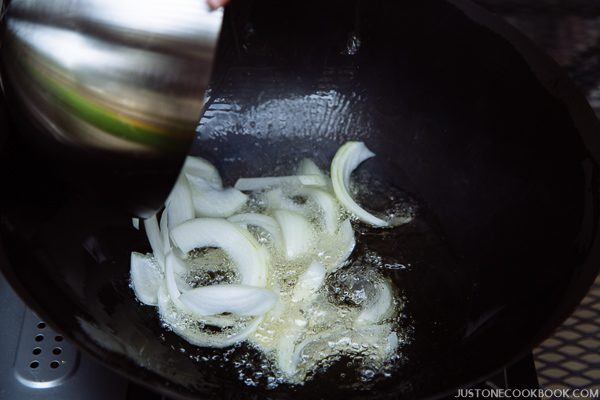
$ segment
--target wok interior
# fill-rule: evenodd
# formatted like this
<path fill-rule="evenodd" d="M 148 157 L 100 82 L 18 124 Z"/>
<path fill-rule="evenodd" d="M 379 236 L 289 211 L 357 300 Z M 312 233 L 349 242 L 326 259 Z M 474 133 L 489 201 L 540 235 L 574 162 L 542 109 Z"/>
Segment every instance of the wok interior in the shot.
<path fill-rule="evenodd" d="M 326 168 L 338 147 L 347 140 L 363 140 L 378 156 L 364 165 L 373 175 L 410 194 L 420 204 L 423 218 L 416 225 L 403 227 L 399 235 L 382 241 L 381 250 L 412 267 L 394 277 L 406 297 L 406 328 L 412 330 L 412 341 L 401 350 L 403 358 L 394 376 L 371 387 L 368 397 L 428 396 L 473 380 L 513 359 L 540 338 L 585 291 L 584 284 L 572 287 L 590 266 L 585 261 L 595 236 L 596 188 L 589 188 L 598 166 L 585 147 L 566 107 L 543 87 L 522 57 L 501 37 L 466 17 L 460 10 L 445 2 L 333 1 L 326 4 L 306 2 L 284 6 L 274 1 L 247 1 L 228 10 L 210 97 L 192 152 L 215 163 L 229 185 L 238 177 L 288 173 L 291 165 L 302 157 L 310 157 Z M 202 398 L 264 396 L 279 398 L 317 395 L 336 398 L 368 395 L 350 382 L 339 382 L 334 368 L 299 388 L 283 386 L 273 391 L 247 387 L 237 378 L 232 362 L 250 349 L 243 347 L 230 353 L 224 363 L 221 351 L 200 350 L 161 328 L 154 309 L 137 304 L 128 283 L 129 252 L 149 250 L 143 233 L 133 230 L 128 217 L 80 199 L 50 179 L 33 188 L 22 180 L 37 169 L 23 169 L 23 177 L 6 177 L 17 191 L 5 202 L 3 220 L 4 250 L 12 263 L 3 267 L 21 294 L 68 335 L 105 362 L 155 387 Z M 200 359 L 217 355 L 215 362 Z"/>

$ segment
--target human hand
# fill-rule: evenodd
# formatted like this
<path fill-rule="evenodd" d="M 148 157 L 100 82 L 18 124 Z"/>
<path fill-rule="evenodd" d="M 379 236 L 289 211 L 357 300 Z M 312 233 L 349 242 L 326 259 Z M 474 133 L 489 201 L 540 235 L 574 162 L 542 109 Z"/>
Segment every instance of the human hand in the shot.
<path fill-rule="evenodd" d="M 215 9 L 222 7 L 229 3 L 230 0 L 207 0 L 207 2 L 210 8 Z"/>

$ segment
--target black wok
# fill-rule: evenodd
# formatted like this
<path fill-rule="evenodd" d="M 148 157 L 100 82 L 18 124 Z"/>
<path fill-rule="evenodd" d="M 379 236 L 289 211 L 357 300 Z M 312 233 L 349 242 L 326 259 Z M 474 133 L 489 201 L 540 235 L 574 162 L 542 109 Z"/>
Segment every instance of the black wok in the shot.
<path fill-rule="evenodd" d="M 349 139 L 362 139 L 378 156 L 364 166 L 420 203 L 422 219 L 381 240 L 380 252 L 411 267 L 395 272 L 395 280 L 406 297 L 405 324 L 412 329 L 411 341 L 401 349 L 402 358 L 393 377 L 371 385 L 353 387 L 351 379 L 341 381 L 334 372 L 322 373 L 302 387 L 281 386 L 275 390 L 244 386 L 229 362 L 197 360 L 198 356 L 220 353 L 195 348 L 162 328 L 152 308 L 138 304 L 128 284 L 130 250 L 149 250 L 143 233 L 131 228 L 130 217 L 77 196 L 20 147 L 18 134 L 4 135 L 2 162 L 2 270 L 19 294 L 38 313 L 88 353 L 129 378 L 167 394 L 189 398 L 411 398 L 437 396 L 486 377 L 529 351 L 569 314 L 588 289 L 600 265 L 598 178 L 600 131 L 589 106 L 554 63 L 497 18 L 466 2 L 424 1 L 240 1 L 228 9 L 210 96 L 192 152 L 214 161 L 230 184 L 241 174 L 267 174 L 297 158 L 309 155 L 324 167 L 340 144 Z M 10 122 L 3 116 L 3 132 L 10 132 Z M 229 356 L 233 359 L 249 349 L 241 348 Z"/>

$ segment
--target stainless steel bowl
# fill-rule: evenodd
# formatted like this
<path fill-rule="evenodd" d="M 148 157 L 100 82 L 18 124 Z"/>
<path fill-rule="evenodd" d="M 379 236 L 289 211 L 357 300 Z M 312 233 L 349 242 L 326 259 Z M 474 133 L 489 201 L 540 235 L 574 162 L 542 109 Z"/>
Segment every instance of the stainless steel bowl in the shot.
<path fill-rule="evenodd" d="M 222 20 L 222 10 L 211 11 L 203 0 L 11 0 L 3 20 L 3 33 L 1 41 L 1 63 L 4 92 L 17 120 L 30 123 L 20 132 L 58 147 L 62 163 L 74 157 L 78 163 L 71 162 L 71 170 L 79 165 L 82 154 L 92 153 L 97 162 L 90 162 L 89 168 L 106 170 L 107 160 L 118 160 L 118 165 L 128 165 L 133 170 L 144 164 L 180 163 L 187 152 L 201 113 L 205 89 L 209 81 L 213 58 Z M 153 201 L 154 205 L 134 208 L 146 209 L 139 214 L 147 214 L 161 202 Z"/>

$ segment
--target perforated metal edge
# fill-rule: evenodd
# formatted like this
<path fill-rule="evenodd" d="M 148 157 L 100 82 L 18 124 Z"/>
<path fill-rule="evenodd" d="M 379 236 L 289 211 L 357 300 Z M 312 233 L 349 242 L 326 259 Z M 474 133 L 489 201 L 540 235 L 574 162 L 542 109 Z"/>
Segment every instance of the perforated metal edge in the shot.
<path fill-rule="evenodd" d="M 75 373 L 79 364 L 79 352 L 74 346 L 66 342 L 61 334 L 54 331 L 43 321 L 32 312 L 28 310 L 25 315 L 21 329 L 19 343 L 15 359 L 14 370 L 16 379 L 26 387 L 37 389 L 49 388 L 59 386 Z"/>

